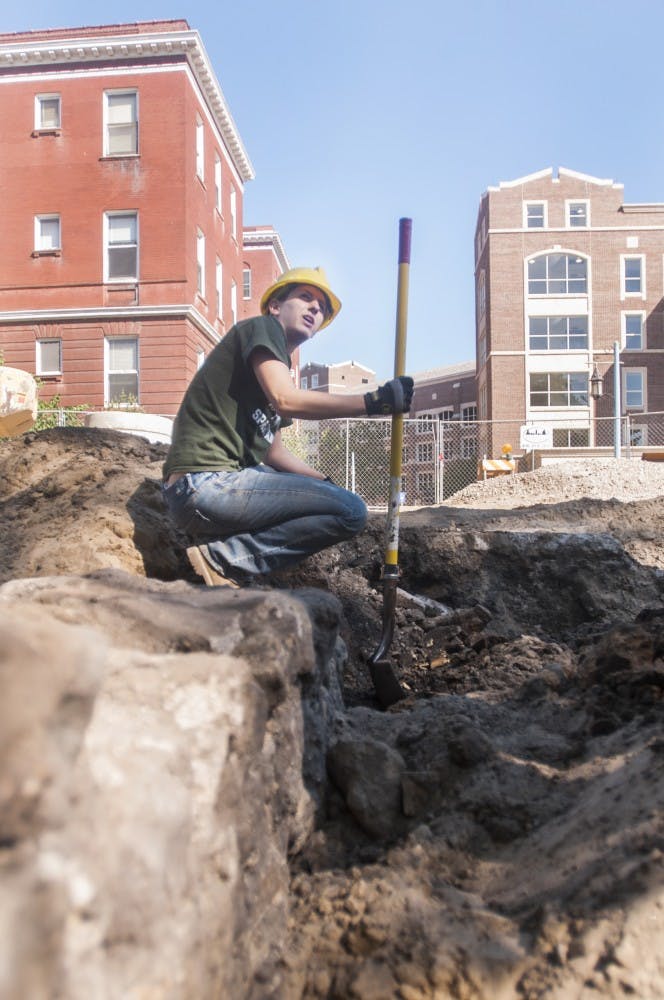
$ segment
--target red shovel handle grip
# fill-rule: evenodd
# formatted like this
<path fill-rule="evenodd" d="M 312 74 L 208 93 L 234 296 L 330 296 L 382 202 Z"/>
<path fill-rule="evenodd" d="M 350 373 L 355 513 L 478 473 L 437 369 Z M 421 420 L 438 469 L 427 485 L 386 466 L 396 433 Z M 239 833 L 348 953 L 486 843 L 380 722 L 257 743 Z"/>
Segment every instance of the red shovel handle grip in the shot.
<path fill-rule="evenodd" d="M 410 264 L 411 250 L 412 218 L 401 218 L 399 221 L 399 252 L 398 263 Z"/>

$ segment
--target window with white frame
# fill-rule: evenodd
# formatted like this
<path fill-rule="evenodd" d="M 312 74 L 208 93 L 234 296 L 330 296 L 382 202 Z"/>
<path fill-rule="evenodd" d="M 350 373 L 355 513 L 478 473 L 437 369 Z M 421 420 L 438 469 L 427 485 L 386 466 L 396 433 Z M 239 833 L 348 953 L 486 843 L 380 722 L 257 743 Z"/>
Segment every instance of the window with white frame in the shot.
<path fill-rule="evenodd" d="M 547 224 L 547 204 L 544 200 L 534 202 L 524 202 L 524 228 L 546 228 Z"/>
<path fill-rule="evenodd" d="M 197 362 L 197 370 L 199 370 L 203 365 L 205 361 L 205 351 L 201 348 L 197 348 L 196 354 Z"/>
<path fill-rule="evenodd" d="M 234 325 L 237 321 L 237 286 L 234 280 L 231 283 L 231 287 L 230 291 L 231 297 L 231 310 L 232 324 Z"/>
<path fill-rule="evenodd" d="M 205 236 L 202 231 L 198 228 L 196 238 L 196 270 L 197 292 L 201 297 L 205 298 Z"/>
<path fill-rule="evenodd" d="M 105 338 L 105 405 L 113 405 L 120 408 L 135 406 L 139 400 L 138 351 L 139 345 L 138 338 L 119 338 Z"/>
<path fill-rule="evenodd" d="M 467 459 L 476 457 L 478 453 L 478 443 L 475 437 L 464 437 L 461 442 L 461 457 Z"/>
<path fill-rule="evenodd" d="M 138 151 L 138 95 L 136 91 L 124 91 L 120 92 L 105 92 L 104 97 L 104 117 L 105 123 L 104 156 L 119 156 L 136 155 Z"/>
<path fill-rule="evenodd" d="M 36 96 L 35 101 L 35 124 L 34 126 L 36 131 L 49 131 L 61 129 L 61 98 L 59 94 L 41 94 Z"/>
<path fill-rule="evenodd" d="M 474 404 L 469 404 L 461 407 L 461 422 L 473 422 L 477 420 L 477 406 Z"/>
<path fill-rule="evenodd" d="M 588 201 L 584 200 L 580 201 L 570 201 L 566 202 L 566 216 L 567 226 L 571 228 L 587 228 L 590 224 L 590 205 Z"/>
<path fill-rule="evenodd" d="M 632 295 L 638 295 L 645 298 L 645 259 L 643 255 L 625 256 L 621 257 L 622 298 Z"/>
<path fill-rule="evenodd" d="M 317 374 L 312 374 L 311 379 L 311 388 L 313 389 L 318 388 L 319 384 L 319 375 Z"/>
<path fill-rule="evenodd" d="M 552 439 L 552 446 L 555 448 L 577 448 L 589 446 L 589 430 L 581 428 L 553 428 Z"/>
<path fill-rule="evenodd" d="M 252 292 L 252 273 L 250 268 L 243 268 L 243 298 L 246 300 L 251 298 Z"/>
<path fill-rule="evenodd" d="M 35 217 L 34 224 L 34 250 L 38 253 L 46 253 L 56 251 L 61 249 L 61 228 L 59 215 L 42 215 Z"/>
<path fill-rule="evenodd" d="M 432 500 L 434 495 L 434 473 L 426 471 L 416 471 L 416 488 L 418 496 L 420 500 Z"/>
<path fill-rule="evenodd" d="M 36 374 L 40 376 L 47 376 L 58 375 L 62 373 L 62 343 L 60 339 L 56 338 L 41 339 L 36 341 Z"/>
<path fill-rule="evenodd" d="M 541 255 L 528 260 L 528 295 L 575 295 L 587 293 L 587 259 L 573 254 L 555 252 Z"/>
<path fill-rule="evenodd" d="M 219 319 L 223 319 L 223 266 L 220 259 L 216 257 L 215 268 L 215 283 L 216 305 L 216 314 Z"/>
<path fill-rule="evenodd" d="M 624 346 L 626 350 L 641 350 L 644 346 L 644 336 L 643 338 L 645 315 L 644 311 L 635 313 L 623 313 L 622 318 L 623 330 L 622 330 Z"/>
<path fill-rule="evenodd" d="M 531 407 L 572 407 L 588 405 L 588 387 L 589 381 L 587 372 L 548 372 L 544 373 L 531 373 L 529 377 L 529 395 Z"/>
<path fill-rule="evenodd" d="M 196 173 L 200 180 L 204 181 L 205 136 L 204 129 L 204 122 L 198 117 L 196 123 Z"/>
<path fill-rule="evenodd" d="M 307 376 L 301 376 L 300 381 L 300 386 L 303 390 L 308 388 L 308 383 Z"/>
<path fill-rule="evenodd" d="M 623 372 L 623 390 L 624 404 L 626 409 L 645 409 L 645 370 L 641 369 L 625 369 Z"/>
<path fill-rule="evenodd" d="M 433 442 L 418 442 L 416 449 L 416 462 L 427 462 L 429 463 L 433 461 Z"/>
<path fill-rule="evenodd" d="M 486 278 L 485 271 L 481 270 L 479 275 L 478 282 L 478 314 L 480 317 L 484 315 L 486 310 Z"/>
<path fill-rule="evenodd" d="M 233 238 L 237 238 L 237 194 L 235 188 L 231 188 L 230 195 L 230 206 L 231 228 L 231 234 Z"/>
<path fill-rule="evenodd" d="M 588 349 L 588 316 L 529 316 L 529 346 L 530 350 L 556 351 L 582 349 Z"/>
<path fill-rule="evenodd" d="M 138 216 L 136 212 L 105 213 L 104 220 L 105 262 L 105 278 L 106 282 L 137 280 L 138 276 Z"/>
<path fill-rule="evenodd" d="M 222 215 L 222 164 L 219 155 L 215 152 L 214 176 L 215 190 L 215 206 L 218 212 Z"/>

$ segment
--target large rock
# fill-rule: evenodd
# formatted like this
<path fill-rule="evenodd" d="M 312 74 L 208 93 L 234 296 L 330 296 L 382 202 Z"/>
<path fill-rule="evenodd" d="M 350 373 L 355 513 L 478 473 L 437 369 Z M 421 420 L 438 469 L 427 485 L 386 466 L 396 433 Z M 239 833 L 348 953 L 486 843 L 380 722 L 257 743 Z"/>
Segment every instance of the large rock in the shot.
<path fill-rule="evenodd" d="M 324 593 L 230 592 L 142 580 L 116 570 L 93 575 L 13 581 L 0 588 L 0 643 L 2 760 L 0 799 L 5 860 L 0 908 L 0 996 L 66 999 L 114 998 L 269 997 L 279 990 L 277 959 L 286 934 L 288 857 L 309 836 L 323 789 L 328 730 L 341 704 L 337 672 L 344 652 L 337 642 L 338 604 Z"/>

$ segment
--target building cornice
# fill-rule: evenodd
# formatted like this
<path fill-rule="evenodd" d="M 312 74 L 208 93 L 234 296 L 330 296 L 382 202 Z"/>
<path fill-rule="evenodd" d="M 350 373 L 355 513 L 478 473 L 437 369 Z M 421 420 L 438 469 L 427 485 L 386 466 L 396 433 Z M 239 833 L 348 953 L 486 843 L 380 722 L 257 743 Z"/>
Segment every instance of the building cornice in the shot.
<path fill-rule="evenodd" d="M 0 325 L 38 324 L 61 322 L 105 322 L 121 320 L 130 320 L 137 321 L 169 318 L 186 319 L 216 342 L 222 340 L 222 335 L 190 304 L 175 304 L 160 306 L 124 306 L 83 309 L 21 310 L 0 312 Z"/>
<path fill-rule="evenodd" d="M 278 233 L 271 227 L 266 227 L 260 228 L 256 227 L 248 230 L 243 230 L 243 246 L 245 250 L 262 249 L 267 247 L 272 249 L 281 269 L 282 273 L 290 269 L 290 264 L 280 237 Z"/>
<path fill-rule="evenodd" d="M 115 25 L 110 33 L 100 29 L 93 35 L 94 29 L 72 28 L 71 32 L 55 31 L 35 32 L 33 37 L 24 33 L 16 36 L 15 40 L 3 41 L 0 45 L 0 73 L 38 68 L 54 68 L 76 64 L 115 63 L 178 56 L 184 56 L 208 105 L 240 176 L 244 182 L 254 179 L 255 173 L 229 109 L 220 85 L 198 32 L 190 29 L 154 30 L 147 24 L 139 27 L 130 25 Z"/>

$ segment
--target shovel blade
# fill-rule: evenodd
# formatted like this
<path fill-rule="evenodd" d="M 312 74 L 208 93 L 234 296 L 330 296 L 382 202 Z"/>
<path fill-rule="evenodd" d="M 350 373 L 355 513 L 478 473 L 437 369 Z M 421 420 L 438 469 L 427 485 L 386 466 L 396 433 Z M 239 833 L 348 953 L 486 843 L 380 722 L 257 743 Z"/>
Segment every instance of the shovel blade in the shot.
<path fill-rule="evenodd" d="M 377 660 L 369 663 L 369 668 L 378 703 L 382 709 L 386 709 L 406 697 L 406 694 L 402 688 L 388 660 Z"/>

